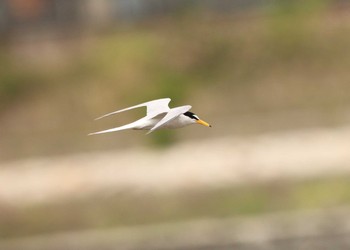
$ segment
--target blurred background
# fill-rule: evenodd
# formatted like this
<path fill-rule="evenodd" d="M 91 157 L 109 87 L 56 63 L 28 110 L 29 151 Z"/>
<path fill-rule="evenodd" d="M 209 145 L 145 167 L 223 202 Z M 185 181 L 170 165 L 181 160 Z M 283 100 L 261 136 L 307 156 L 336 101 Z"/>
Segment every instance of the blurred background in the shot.
<path fill-rule="evenodd" d="M 72 0 L 0 0 L 0 249 L 75 249 L 149 249 L 245 249 L 350 249 L 350 4 L 343 0 Z M 160 131 L 147 136 L 141 131 L 131 131 L 88 137 L 88 133 L 121 125 L 143 116 L 144 110 L 131 111 L 98 121 L 93 120 L 103 114 L 164 96 L 172 98 L 171 106 L 191 104 L 195 113 L 214 126 L 210 129 L 200 126 L 193 126 L 175 131 Z"/>

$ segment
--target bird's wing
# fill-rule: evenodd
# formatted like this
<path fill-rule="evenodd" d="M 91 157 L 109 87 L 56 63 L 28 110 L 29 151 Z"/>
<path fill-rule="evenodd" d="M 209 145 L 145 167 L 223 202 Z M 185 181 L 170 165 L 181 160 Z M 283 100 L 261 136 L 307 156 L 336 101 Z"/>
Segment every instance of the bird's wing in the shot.
<path fill-rule="evenodd" d="M 188 111 L 193 107 L 189 105 L 184 105 L 186 106 L 181 106 L 176 108 L 170 109 L 168 113 L 164 116 L 164 118 L 157 123 L 147 134 L 148 134 L 159 128 L 169 122 Z"/>
<path fill-rule="evenodd" d="M 101 134 L 106 133 L 119 131 L 128 129 L 132 129 L 138 126 L 143 123 L 144 118 L 141 118 L 141 119 L 131 123 L 121 126 L 105 130 L 88 134 L 89 135 Z"/>
<path fill-rule="evenodd" d="M 168 105 L 171 100 L 170 98 L 162 98 L 164 99 L 159 99 L 147 102 L 133 106 L 120 110 L 109 113 L 97 118 L 96 119 L 96 120 L 112 115 L 122 112 L 141 107 L 147 107 L 147 115 L 148 117 L 153 116 L 155 116 L 161 113 L 167 112 L 170 109 Z"/>

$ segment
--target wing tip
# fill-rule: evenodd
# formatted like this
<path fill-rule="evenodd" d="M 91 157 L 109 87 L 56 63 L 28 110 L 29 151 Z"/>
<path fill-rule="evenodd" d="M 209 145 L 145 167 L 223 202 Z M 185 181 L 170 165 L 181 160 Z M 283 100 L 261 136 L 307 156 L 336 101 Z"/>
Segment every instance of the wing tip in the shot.
<path fill-rule="evenodd" d="M 105 115 L 98 117 L 94 119 L 96 121 L 101 119 L 107 116 Z"/>
<path fill-rule="evenodd" d="M 101 119 L 109 116 L 117 113 L 120 113 L 120 110 L 117 111 L 103 115 L 94 119 L 96 122 L 96 120 L 100 120 Z"/>
<path fill-rule="evenodd" d="M 94 119 L 94 121 L 99 120 L 105 117 L 107 114 L 100 116 Z"/>

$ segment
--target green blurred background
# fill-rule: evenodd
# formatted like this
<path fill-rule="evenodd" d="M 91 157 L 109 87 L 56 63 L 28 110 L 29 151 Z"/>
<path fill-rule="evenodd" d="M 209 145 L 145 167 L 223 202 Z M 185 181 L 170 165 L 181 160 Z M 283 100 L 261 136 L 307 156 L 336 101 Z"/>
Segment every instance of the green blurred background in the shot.
<path fill-rule="evenodd" d="M 348 127 L 350 119 L 350 48 L 350 6 L 346 1 L 328 0 L 292 1 L 284 0 L 214 1 L 100 0 L 73 1 L 47 0 L 0 0 L 0 165 L 0 175 L 7 176 L 7 171 L 29 172 L 26 162 L 37 159 L 49 159 L 56 162 L 74 155 L 83 155 L 87 161 L 105 152 L 132 152 L 155 152 L 156 156 L 169 151 L 176 153 L 183 143 L 189 145 L 186 152 L 187 157 L 196 147 L 196 143 L 216 141 L 222 137 L 243 140 L 271 134 L 283 135 L 295 131 L 303 131 L 307 134 L 320 129 L 336 132 Z M 298 178 L 279 178 L 262 182 L 250 179 L 242 184 L 227 183 L 208 188 L 197 187 L 173 192 L 132 191 L 110 188 L 107 196 L 81 188 L 79 197 L 61 197 L 46 201 L 11 204 L 11 198 L 0 198 L 0 238 L 5 239 L 42 234 L 100 228 L 110 228 L 209 218 L 223 218 L 308 209 L 320 209 L 346 206 L 350 203 L 349 161 L 343 161 L 343 171 L 326 175 L 315 173 L 305 177 L 301 171 Z M 96 122 L 92 120 L 98 116 L 128 106 L 163 97 L 172 97 L 171 105 L 191 104 L 195 113 L 214 126 L 210 130 L 203 127 L 191 127 L 176 131 L 162 131 L 146 136 L 141 132 L 131 131 L 88 138 L 88 133 L 127 123 L 143 115 L 143 109 Z M 39 168 L 49 169 L 51 164 L 41 164 Z M 350 144 L 339 144 L 339 152 Z M 180 165 L 183 151 L 179 151 L 178 160 Z M 116 167 L 116 173 L 129 166 Z M 195 164 L 201 164 L 201 159 L 194 159 Z M 32 173 L 33 183 L 38 181 Z M 62 188 L 67 180 L 62 179 Z"/>

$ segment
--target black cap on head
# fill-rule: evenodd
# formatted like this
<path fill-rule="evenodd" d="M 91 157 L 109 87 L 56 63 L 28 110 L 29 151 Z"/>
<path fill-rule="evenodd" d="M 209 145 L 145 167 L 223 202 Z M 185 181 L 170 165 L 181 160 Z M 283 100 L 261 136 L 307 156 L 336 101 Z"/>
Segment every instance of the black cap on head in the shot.
<path fill-rule="evenodd" d="M 184 115 L 189 117 L 190 118 L 195 120 L 199 120 L 198 116 L 193 113 L 188 111 L 189 112 L 185 112 Z"/>

